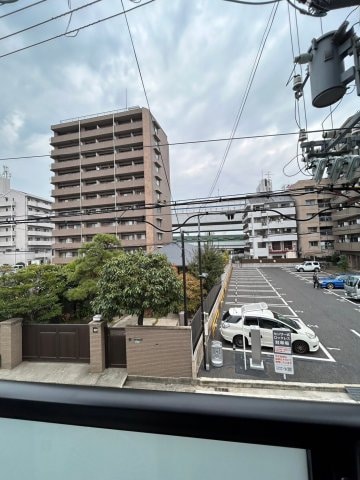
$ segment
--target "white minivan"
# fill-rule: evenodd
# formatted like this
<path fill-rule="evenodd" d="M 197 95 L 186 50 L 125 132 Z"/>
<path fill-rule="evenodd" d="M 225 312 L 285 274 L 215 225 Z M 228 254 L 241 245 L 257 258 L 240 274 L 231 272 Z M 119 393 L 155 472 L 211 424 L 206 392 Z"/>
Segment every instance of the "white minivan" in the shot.
<path fill-rule="evenodd" d="M 316 352 L 319 348 L 319 340 L 314 331 L 304 324 L 300 319 L 286 317 L 268 309 L 268 305 L 263 302 L 260 303 L 246 304 L 239 308 L 231 308 L 224 313 L 220 328 L 220 333 L 223 338 L 232 343 L 239 348 L 243 347 L 243 338 L 247 345 L 251 345 L 251 326 L 260 326 L 261 346 L 266 347 L 273 347 L 273 334 L 272 329 L 277 328 L 285 328 L 291 330 L 292 349 L 295 354 L 304 354 L 310 352 Z"/>

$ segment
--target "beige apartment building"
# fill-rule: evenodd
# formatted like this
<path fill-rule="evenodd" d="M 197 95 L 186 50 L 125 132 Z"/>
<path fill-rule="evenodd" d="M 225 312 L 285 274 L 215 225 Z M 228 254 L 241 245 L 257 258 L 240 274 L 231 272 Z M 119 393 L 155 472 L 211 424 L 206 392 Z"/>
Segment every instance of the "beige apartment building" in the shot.
<path fill-rule="evenodd" d="M 171 225 L 170 192 L 169 150 L 167 144 L 167 136 L 147 108 L 133 107 L 123 110 L 64 121 L 51 127 L 53 132 L 51 140 L 53 162 L 50 168 L 54 174 L 51 181 L 54 187 L 52 191 L 55 229 L 53 233 L 53 263 L 66 263 L 77 257 L 79 249 L 84 242 L 90 242 L 95 234 L 104 233 L 116 235 L 126 250 L 143 248 L 149 251 L 172 240 L 172 235 L 161 230 L 171 230 Z"/>
<path fill-rule="evenodd" d="M 348 260 L 350 268 L 358 270 L 360 267 L 360 194 L 359 187 L 354 187 L 354 190 L 347 190 L 343 192 L 345 196 L 339 196 L 336 203 L 338 208 L 333 214 L 333 218 L 334 224 L 333 231 L 335 239 L 335 250 L 341 255 L 345 255 Z"/>
<path fill-rule="evenodd" d="M 331 207 L 335 202 L 336 194 L 329 191 L 319 191 L 319 187 L 329 185 L 329 181 L 326 179 L 322 180 L 320 184 L 316 184 L 313 179 L 299 180 L 288 188 L 295 202 L 296 211 L 298 242 L 298 254 L 299 258 L 325 257 L 334 254 L 333 210 Z"/>

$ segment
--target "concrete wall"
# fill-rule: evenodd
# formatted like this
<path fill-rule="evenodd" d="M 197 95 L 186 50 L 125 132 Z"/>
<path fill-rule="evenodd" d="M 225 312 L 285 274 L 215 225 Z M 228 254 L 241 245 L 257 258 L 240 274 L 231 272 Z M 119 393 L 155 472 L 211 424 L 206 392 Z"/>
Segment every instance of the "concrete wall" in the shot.
<path fill-rule="evenodd" d="M 192 377 L 192 352 L 191 327 L 167 327 L 145 326 L 130 326 L 126 328 L 127 362 L 127 370 L 129 375 L 151 376 L 162 377 Z"/>
<path fill-rule="evenodd" d="M 8 369 L 14 368 L 22 362 L 22 318 L 13 318 L 0 323 L 0 346 L 1 368 Z"/>

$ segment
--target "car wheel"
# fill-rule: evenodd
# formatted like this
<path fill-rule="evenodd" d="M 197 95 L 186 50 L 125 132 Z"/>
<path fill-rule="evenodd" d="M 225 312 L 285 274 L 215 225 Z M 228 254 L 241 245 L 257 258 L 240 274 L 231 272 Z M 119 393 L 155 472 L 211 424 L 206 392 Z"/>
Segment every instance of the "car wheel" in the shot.
<path fill-rule="evenodd" d="M 304 272 L 304 270 L 305 269 L 301 268 L 300 267 L 299 272 Z"/>
<path fill-rule="evenodd" d="M 243 337 L 242 335 L 238 335 L 234 337 L 233 340 L 234 345 L 239 348 L 243 348 Z"/>
<path fill-rule="evenodd" d="M 309 348 L 306 342 L 299 340 L 300 341 L 295 341 L 292 346 L 293 350 L 294 353 L 299 354 L 303 354 L 308 353 L 309 349 Z"/>
<path fill-rule="evenodd" d="M 314 270 L 315 272 L 319 272 L 319 268 L 315 268 Z"/>
<path fill-rule="evenodd" d="M 329 289 L 333 289 L 334 288 L 334 284 L 330 283 L 329 283 L 326 288 Z"/>

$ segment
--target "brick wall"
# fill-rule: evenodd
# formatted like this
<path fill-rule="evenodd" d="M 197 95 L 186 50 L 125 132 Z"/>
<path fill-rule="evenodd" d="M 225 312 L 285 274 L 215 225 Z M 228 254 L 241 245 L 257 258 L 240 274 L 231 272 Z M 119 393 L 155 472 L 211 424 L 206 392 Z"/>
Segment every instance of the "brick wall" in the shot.
<path fill-rule="evenodd" d="M 162 377 L 192 377 L 192 354 L 191 327 L 129 326 L 126 331 L 127 370 L 129 375 L 151 376 Z"/>

